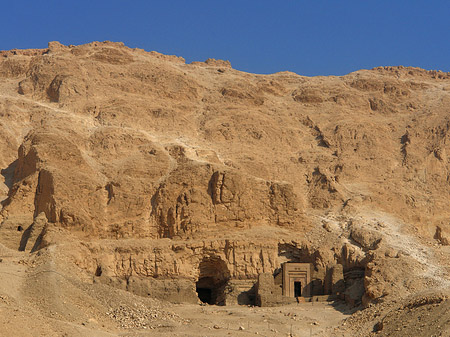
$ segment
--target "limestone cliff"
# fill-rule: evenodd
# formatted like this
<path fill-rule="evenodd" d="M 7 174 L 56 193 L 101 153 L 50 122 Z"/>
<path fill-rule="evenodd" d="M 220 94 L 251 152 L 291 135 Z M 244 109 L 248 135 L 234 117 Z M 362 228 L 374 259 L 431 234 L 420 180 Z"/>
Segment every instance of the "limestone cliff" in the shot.
<path fill-rule="evenodd" d="M 275 273 L 285 261 L 312 262 L 317 292 L 328 292 L 332 266 L 341 265 L 349 292 L 357 275 L 367 304 L 393 293 L 410 293 L 431 285 L 445 286 L 447 255 L 438 257 L 435 244 L 448 244 L 445 234 L 449 231 L 449 162 L 446 153 L 450 151 L 450 74 L 406 67 L 382 67 L 337 77 L 306 77 L 288 72 L 266 75 L 249 74 L 233 69 L 227 61 L 211 60 L 186 64 L 183 58 L 128 48 L 121 43 L 95 42 L 79 46 L 64 46 L 53 41 L 48 49 L 0 52 L 0 164 L 4 180 L 1 184 L 0 242 L 19 249 L 27 234 L 17 228 L 29 228 L 41 213 L 49 221 L 32 236 L 41 238 L 35 249 L 66 243 L 74 246 L 68 256 L 88 275 L 142 293 L 142 288 L 130 280 L 185 279 L 192 286 L 198 278 L 235 279 L 256 279 L 259 273 Z M 414 271 L 405 277 L 404 270 Z"/>

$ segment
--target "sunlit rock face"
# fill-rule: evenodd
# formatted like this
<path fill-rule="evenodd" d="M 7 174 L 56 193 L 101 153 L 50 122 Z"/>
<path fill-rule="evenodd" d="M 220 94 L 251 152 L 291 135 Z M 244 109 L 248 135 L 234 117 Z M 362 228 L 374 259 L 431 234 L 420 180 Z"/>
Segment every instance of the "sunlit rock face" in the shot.
<path fill-rule="evenodd" d="M 144 295 L 151 289 L 172 289 L 184 284 L 178 297 L 195 302 L 200 288 L 213 303 L 226 301 L 221 296 L 230 280 L 256 280 L 260 273 L 277 273 L 284 262 L 312 263 L 313 292 L 317 294 L 332 292 L 333 270 L 342 270 L 348 296 L 355 303 L 370 303 L 387 296 L 409 293 L 445 281 L 445 256 L 436 258 L 421 249 L 448 244 L 449 223 L 449 137 L 450 75 L 416 68 L 386 67 L 359 71 L 340 77 L 306 77 L 287 72 L 268 75 L 249 74 L 233 69 L 228 61 L 214 60 L 186 64 L 183 58 L 128 48 L 121 43 L 95 42 L 75 47 L 50 42 L 48 49 L 0 51 L 0 120 L 1 212 L 0 241 L 10 247 L 33 251 L 66 244 L 63 252 L 85 274 L 97 277 L 100 281 Z M 168 296 L 164 291 L 153 291 L 152 296 Z"/>

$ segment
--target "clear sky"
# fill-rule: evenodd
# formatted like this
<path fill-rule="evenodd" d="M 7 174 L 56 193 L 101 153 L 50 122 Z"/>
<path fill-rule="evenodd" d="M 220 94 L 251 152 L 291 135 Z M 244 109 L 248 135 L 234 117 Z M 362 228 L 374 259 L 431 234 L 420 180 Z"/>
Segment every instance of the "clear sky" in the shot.
<path fill-rule="evenodd" d="M 0 49 L 25 48 L 45 48 L 48 41 L 59 41 L 64 44 L 79 44 L 95 41 L 123 41 L 126 45 L 185 57 L 186 61 L 203 61 L 209 57 L 229 60 L 235 69 L 256 73 L 270 73 L 287 70 L 303 75 L 341 75 L 360 69 L 388 65 L 414 66 L 445 71 L 450 71 L 450 0 L 348 0 L 204 0 L 172 0 L 158 1 L 146 0 L 110 1 L 96 0 L 1 0 L 0 15 Z"/>

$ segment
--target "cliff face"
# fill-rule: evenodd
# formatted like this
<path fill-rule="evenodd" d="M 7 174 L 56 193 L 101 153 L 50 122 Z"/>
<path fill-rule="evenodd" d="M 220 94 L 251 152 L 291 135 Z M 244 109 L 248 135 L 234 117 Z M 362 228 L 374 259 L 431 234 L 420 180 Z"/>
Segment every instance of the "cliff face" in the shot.
<path fill-rule="evenodd" d="M 359 71 L 340 77 L 305 77 L 286 72 L 269 75 L 254 75 L 233 70 L 228 62 L 216 60 L 186 64 L 183 58 L 128 48 L 119 43 L 97 42 L 79 46 L 65 46 L 53 41 L 46 50 L 7 51 L 0 53 L 0 164 L 4 181 L 0 184 L 1 208 L 0 242 L 18 248 L 25 235 L 18 227 L 29 228 L 40 214 L 44 213 L 48 223 L 41 231 L 36 249 L 73 241 L 72 261 L 91 275 L 114 277 L 126 283 L 130 277 L 151 278 L 182 278 L 194 281 L 201 277 L 201 261 L 215 260 L 228 278 L 253 279 L 261 272 L 274 272 L 286 261 L 309 262 L 313 264 L 316 283 L 325 292 L 328 268 L 341 263 L 345 273 L 358 269 L 364 271 L 364 291 L 368 302 L 393 292 L 413 292 L 430 282 L 441 285 L 447 272 L 442 266 L 448 258 L 433 251 L 435 244 L 447 242 L 448 225 L 450 126 L 450 74 L 416 68 L 386 67 Z M 399 282 L 403 270 L 413 270 L 409 281 Z"/>

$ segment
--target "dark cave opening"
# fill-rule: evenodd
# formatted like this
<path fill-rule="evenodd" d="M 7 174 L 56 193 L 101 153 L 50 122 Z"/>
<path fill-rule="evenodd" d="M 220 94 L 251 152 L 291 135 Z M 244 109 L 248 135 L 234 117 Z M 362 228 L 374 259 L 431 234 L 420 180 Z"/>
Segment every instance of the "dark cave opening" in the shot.
<path fill-rule="evenodd" d="M 196 292 L 201 302 L 213 305 L 224 305 L 225 301 L 225 288 L 230 277 L 230 274 L 225 262 L 217 257 L 208 257 L 203 259 L 199 266 L 199 277 L 196 283 Z"/>
<path fill-rule="evenodd" d="M 196 291 L 201 302 L 209 304 L 215 304 L 215 302 L 213 299 L 213 284 L 211 284 L 209 278 L 201 278 L 196 284 Z"/>

